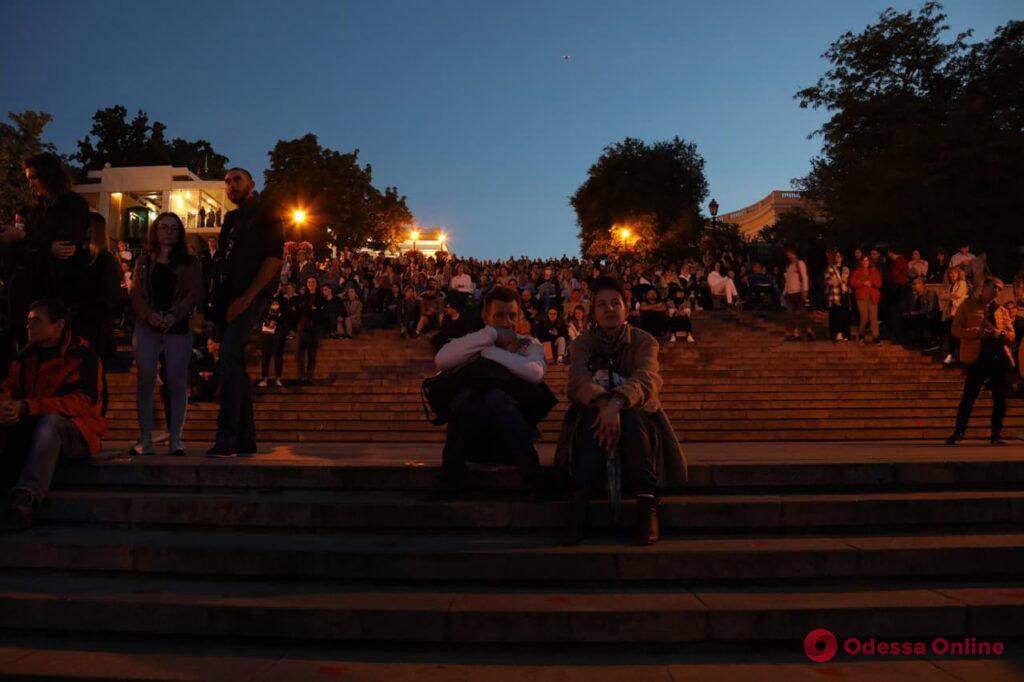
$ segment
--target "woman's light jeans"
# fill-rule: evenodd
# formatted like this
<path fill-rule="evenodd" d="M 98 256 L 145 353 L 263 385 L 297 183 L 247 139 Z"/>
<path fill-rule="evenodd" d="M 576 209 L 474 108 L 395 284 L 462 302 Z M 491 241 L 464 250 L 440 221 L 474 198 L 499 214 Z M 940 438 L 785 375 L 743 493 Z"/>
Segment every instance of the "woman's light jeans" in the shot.
<path fill-rule="evenodd" d="M 152 431 L 154 408 L 154 390 L 157 381 L 159 355 L 164 351 L 166 366 L 166 379 L 170 403 L 168 409 L 170 422 L 168 426 L 170 452 L 183 449 L 182 435 L 187 409 L 189 370 L 192 347 L 192 332 L 181 334 L 162 333 L 145 324 L 136 322 L 132 343 L 137 370 L 137 410 L 140 432 L 140 446 L 143 451 L 152 450 Z"/>

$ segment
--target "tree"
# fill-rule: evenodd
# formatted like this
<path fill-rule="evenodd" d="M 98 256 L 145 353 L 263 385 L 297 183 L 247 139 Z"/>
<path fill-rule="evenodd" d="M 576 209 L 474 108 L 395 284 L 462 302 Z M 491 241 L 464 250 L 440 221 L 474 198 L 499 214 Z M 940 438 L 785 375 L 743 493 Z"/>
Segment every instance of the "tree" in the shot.
<path fill-rule="evenodd" d="M 708 194 L 703 158 L 698 154 L 695 144 L 676 137 L 669 141 L 662 141 L 649 145 L 635 138 L 627 138 L 604 149 L 600 158 L 590 167 L 587 178 L 569 200 L 576 213 L 582 254 L 592 251 L 593 243 L 615 238 L 611 233 L 613 226 L 624 226 L 630 229 L 650 229 L 656 241 L 651 250 L 689 245 L 697 236 L 702 222 L 699 208 Z"/>
<path fill-rule="evenodd" d="M 42 134 L 46 126 L 52 119 L 51 114 L 35 111 L 25 111 L 19 114 L 8 112 L 8 118 L 13 124 L 0 123 L 0 169 L 3 174 L 0 178 L 0 224 L 9 224 L 13 219 L 14 212 L 24 206 L 33 204 L 35 200 L 30 191 L 23 172 L 22 163 L 29 156 L 44 151 L 57 153 L 53 145 L 42 141 Z"/>
<path fill-rule="evenodd" d="M 1024 45 L 1021 22 L 1009 22 L 988 41 L 969 46 L 970 31 L 945 38 L 948 30 L 941 5 L 929 1 L 916 13 L 885 10 L 876 22 L 859 33 L 845 32 L 823 56 L 833 65 L 816 84 L 795 94 L 801 106 L 828 110 L 832 116 L 816 133 L 822 136 L 824 148 L 799 186 L 822 203 L 830 217 L 834 235 L 860 243 L 901 243 L 914 247 L 944 246 L 968 235 L 979 248 L 1010 258 L 1022 241 L 1018 226 L 1024 192 L 1022 106 L 1024 102 Z"/>
<path fill-rule="evenodd" d="M 135 166 L 168 165 L 188 168 L 202 178 L 222 178 L 229 158 L 215 152 L 210 142 L 203 140 L 190 141 L 177 137 L 168 142 L 165 136 L 166 126 L 158 121 L 150 122 L 147 114 L 140 109 L 129 122 L 126 108 L 119 105 L 96 111 L 93 117 L 93 124 L 89 134 L 77 143 L 78 151 L 73 157 L 87 170 L 100 170 L 107 162 L 114 166 Z"/>
<path fill-rule="evenodd" d="M 308 134 L 301 138 L 278 142 L 270 152 L 270 166 L 265 173 L 265 194 L 287 211 L 300 207 L 307 212 L 309 225 L 297 226 L 301 233 L 294 236 L 310 240 L 316 248 L 328 242 L 337 246 L 386 248 L 394 244 L 402 227 L 412 224 L 413 217 L 406 204 L 406 197 L 399 195 L 395 187 L 387 187 L 383 193 L 372 185 L 372 169 L 370 165 L 360 166 L 358 160 L 359 150 L 343 153 L 321 146 L 316 135 Z"/>
<path fill-rule="evenodd" d="M 800 207 L 785 212 L 778 218 L 775 224 L 764 228 L 757 234 L 757 240 L 778 246 L 795 248 L 802 254 L 813 239 L 826 237 L 831 245 L 845 249 L 854 246 L 853 242 L 848 244 L 834 239 L 829 224 L 817 219 L 809 212 Z M 834 235 L 839 238 L 844 235 Z"/>

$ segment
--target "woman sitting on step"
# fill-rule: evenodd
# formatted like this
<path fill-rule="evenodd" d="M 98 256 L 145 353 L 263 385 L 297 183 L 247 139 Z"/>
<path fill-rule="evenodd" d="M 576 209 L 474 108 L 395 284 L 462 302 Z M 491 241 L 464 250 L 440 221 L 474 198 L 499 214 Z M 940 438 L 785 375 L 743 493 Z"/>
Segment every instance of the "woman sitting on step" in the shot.
<path fill-rule="evenodd" d="M 659 393 L 662 382 L 658 362 L 659 343 L 650 334 L 627 323 L 626 302 L 621 284 L 615 279 L 602 277 L 595 283 L 591 313 L 594 324 L 575 339 L 570 350 L 571 362 L 567 393 L 572 404 L 565 418 L 556 454 L 556 467 L 570 474 L 572 492 L 562 542 L 570 545 L 580 543 L 585 535 L 591 498 L 604 486 L 609 458 L 614 454 L 621 469 L 623 483 L 637 497 L 635 539 L 638 544 L 652 544 L 660 539 L 656 492 L 657 486 L 678 486 L 686 477 L 686 462 L 673 430 L 659 402 Z"/>

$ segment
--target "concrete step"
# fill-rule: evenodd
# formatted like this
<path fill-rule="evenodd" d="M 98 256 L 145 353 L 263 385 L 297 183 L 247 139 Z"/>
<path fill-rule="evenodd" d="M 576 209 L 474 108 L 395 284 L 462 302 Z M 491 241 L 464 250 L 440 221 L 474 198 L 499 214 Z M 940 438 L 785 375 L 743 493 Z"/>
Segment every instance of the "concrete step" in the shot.
<path fill-rule="evenodd" d="M 992 581 L 984 585 L 944 581 L 894 583 L 864 591 L 838 587 L 731 587 L 580 589 L 423 588 L 387 589 L 341 583 L 218 582 L 165 579 L 82 577 L 36 575 L 0 577 L 0 627 L 17 631 L 279 639 L 285 633 L 294 640 L 470 644 L 474 643 L 591 644 L 599 643 L 800 641 L 822 623 L 845 636 L 876 637 L 993 637 L 1008 638 L 1024 634 L 1024 621 L 1018 617 L 1024 600 L 1024 587 L 1011 581 Z"/>
<path fill-rule="evenodd" d="M 655 547 L 628 546 L 621 537 L 599 534 L 577 547 L 558 547 L 553 536 L 341 534 L 311 534 L 194 530 L 148 530 L 71 526 L 43 526 L 12 536 L 0 536 L 0 569 L 20 571 L 36 570 L 230 579 L 245 578 L 276 579 L 284 581 L 335 580 L 364 582 L 513 584 L 534 585 L 644 585 L 835 579 L 1008 576 L 1024 576 L 1024 533 L 946 533 L 869 535 L 712 537 L 666 537 Z"/>
<path fill-rule="evenodd" d="M 672 647 L 683 651 L 653 653 L 603 644 L 592 647 L 545 649 L 505 644 L 494 646 L 475 644 L 470 652 L 446 646 L 412 651 L 402 645 L 340 648 L 337 644 L 262 642 L 218 644 L 205 639 L 199 642 L 181 640 L 77 637 L 72 641 L 61 637 L 8 637 L 0 648 L 0 674 L 10 679 L 153 681 L 216 681 L 294 682 L 338 677 L 349 680 L 388 680 L 396 682 L 504 682 L 526 678 L 535 682 L 562 682 L 583 679 L 599 682 L 763 682 L 767 680 L 803 681 L 831 677 L 858 682 L 953 682 L 957 680 L 998 681 L 1014 679 L 1024 663 L 1019 656 L 1005 655 L 988 659 L 946 658 L 926 660 L 874 660 L 842 654 L 826 665 L 809 663 L 798 643 L 766 651 L 733 651 L 726 656 L 709 650 L 723 645 Z"/>
<path fill-rule="evenodd" d="M 470 499 L 440 502 L 400 492 L 369 491 L 340 494 L 332 491 L 149 492 L 102 490 L 53 490 L 39 511 L 39 518 L 48 522 L 138 524 L 216 527 L 363 530 L 403 529 L 488 530 L 521 531 L 560 528 L 564 518 L 564 503 L 538 503 L 514 497 Z M 1024 522 L 1024 491 L 960 490 L 928 492 L 863 492 L 669 495 L 662 498 L 661 517 L 665 532 L 743 531 L 749 529 L 771 529 L 806 532 L 813 528 L 966 526 L 983 523 L 986 527 Z M 611 522 L 608 504 L 595 500 L 591 511 L 594 528 L 608 528 Z M 623 504 L 623 515 L 627 525 L 635 509 L 630 500 Z"/>
<path fill-rule="evenodd" d="M 416 460 L 392 465 L 355 465 L 347 462 L 344 454 L 322 455 L 285 462 L 262 456 L 225 461 L 196 457 L 151 456 L 84 464 L 69 464 L 58 468 L 54 484 L 63 488 L 153 488 L 228 489 L 237 488 L 271 490 L 296 489 L 316 489 L 342 491 L 391 490 L 424 491 L 431 489 L 441 467 Z M 903 459 L 872 460 L 867 450 L 862 461 L 829 461 L 829 445 L 823 445 L 819 461 L 789 462 L 692 462 L 688 467 L 688 478 L 682 491 L 754 489 L 758 491 L 824 489 L 901 489 L 966 485 L 978 488 L 986 486 L 1024 488 L 1024 460 L 1008 454 L 1006 459 L 956 459 L 953 450 L 948 459 L 934 460 Z M 473 490 L 520 490 L 520 478 L 511 466 L 492 471 L 470 471 L 467 483 Z M 408 457 L 418 457 L 411 450 Z"/>

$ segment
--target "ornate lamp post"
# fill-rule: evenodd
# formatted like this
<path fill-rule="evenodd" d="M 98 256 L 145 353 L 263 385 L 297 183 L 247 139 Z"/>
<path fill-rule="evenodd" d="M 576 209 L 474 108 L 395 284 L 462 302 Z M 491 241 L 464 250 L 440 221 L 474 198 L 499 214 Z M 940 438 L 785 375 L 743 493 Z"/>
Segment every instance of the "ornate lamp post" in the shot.
<path fill-rule="evenodd" d="M 718 211 L 719 206 L 716 200 L 713 197 L 709 204 L 709 211 L 711 215 L 713 225 L 716 221 L 716 218 Z"/>

